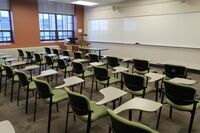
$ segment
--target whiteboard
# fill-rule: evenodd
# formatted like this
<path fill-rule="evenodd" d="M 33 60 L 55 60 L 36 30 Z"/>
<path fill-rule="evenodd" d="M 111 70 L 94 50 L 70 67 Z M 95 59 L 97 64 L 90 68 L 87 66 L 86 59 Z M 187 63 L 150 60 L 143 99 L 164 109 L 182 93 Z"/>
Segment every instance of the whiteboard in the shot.
<path fill-rule="evenodd" d="M 145 16 L 134 17 L 120 18 L 103 19 L 91 20 L 88 21 L 88 40 L 96 42 L 106 42 L 119 43 L 132 44 L 137 43 L 149 45 L 168 46 L 181 47 L 196 48 L 200 48 L 200 12 L 195 13 L 175 14 L 167 15 Z"/>

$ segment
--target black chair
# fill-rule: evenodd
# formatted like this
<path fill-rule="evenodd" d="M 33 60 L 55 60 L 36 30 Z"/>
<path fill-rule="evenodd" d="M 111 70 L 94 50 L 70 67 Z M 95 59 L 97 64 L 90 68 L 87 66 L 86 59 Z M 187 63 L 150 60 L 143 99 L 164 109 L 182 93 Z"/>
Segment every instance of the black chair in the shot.
<path fill-rule="evenodd" d="M 56 54 L 58 58 L 59 56 L 59 51 L 56 49 L 52 49 L 54 55 L 55 54 Z"/>
<path fill-rule="evenodd" d="M 119 60 L 117 57 L 108 56 L 107 59 L 107 69 L 109 67 L 114 68 L 112 67 L 116 67 L 120 65 Z"/>
<path fill-rule="evenodd" d="M 30 78 L 23 72 L 16 70 L 16 74 L 18 75 L 19 79 L 18 95 L 17 100 L 17 107 L 19 104 L 20 88 L 23 87 L 25 87 L 26 91 L 26 103 L 25 112 L 27 115 L 28 111 L 28 107 L 29 93 L 31 90 L 33 93 L 36 88 L 36 86 L 34 82 L 30 80 Z"/>
<path fill-rule="evenodd" d="M 128 120 L 123 118 L 116 114 L 112 111 L 109 109 L 108 108 L 108 113 L 110 117 L 111 123 L 110 127 L 113 133 L 124 133 L 122 132 L 127 133 L 158 133 L 157 131 L 152 129 L 147 126 L 137 122 L 131 121 Z"/>
<path fill-rule="evenodd" d="M 12 102 L 13 98 L 13 94 L 14 84 L 20 81 L 19 80 L 19 79 L 15 72 L 11 67 L 4 65 L 3 66 L 6 72 L 5 88 L 5 92 L 4 93 L 6 97 L 7 92 L 7 80 L 10 80 L 11 82 L 11 97 L 10 101 Z"/>
<path fill-rule="evenodd" d="M 82 59 L 82 55 L 81 52 L 77 51 L 74 51 L 74 59 Z"/>
<path fill-rule="evenodd" d="M 25 51 L 27 55 L 27 62 L 28 64 L 32 64 L 36 61 L 33 60 L 33 56 L 31 52 L 27 51 Z"/>
<path fill-rule="evenodd" d="M 76 62 L 72 62 L 72 71 L 73 75 L 74 75 L 80 78 L 85 79 L 85 78 L 93 76 L 93 72 L 91 71 L 85 70 L 82 63 Z M 81 94 L 82 92 L 82 86 L 80 92 Z"/>
<path fill-rule="evenodd" d="M 164 67 L 164 71 L 165 69 L 164 73 L 167 77 L 171 79 L 172 78 L 178 77 L 181 78 L 186 78 L 187 76 L 187 68 L 185 66 L 177 65 L 165 64 Z"/>
<path fill-rule="evenodd" d="M 93 83 L 96 79 L 96 90 L 98 90 L 98 83 L 104 86 L 104 87 L 108 87 L 109 85 L 114 84 L 120 82 L 121 82 L 121 80 L 112 76 L 110 76 L 107 68 L 102 67 L 98 66 L 94 66 L 93 68 L 94 72 L 94 77 L 93 75 L 92 83 L 91 92 L 90 99 L 92 98 L 93 88 L 93 84 L 95 83 Z"/>
<path fill-rule="evenodd" d="M 123 82 L 126 87 L 127 92 L 132 95 L 132 99 L 135 95 L 138 96 L 142 96 L 144 98 L 146 94 L 150 93 L 154 91 L 155 91 L 155 89 L 149 86 L 148 87 L 146 82 L 148 82 L 144 76 L 136 74 L 128 73 L 124 72 L 122 73 L 123 79 L 122 77 L 123 81 Z M 141 120 L 142 116 L 142 111 L 140 111 L 139 120 Z M 123 85 L 122 86 L 123 88 Z"/>
<path fill-rule="evenodd" d="M 72 67 L 69 66 L 68 62 L 64 61 L 66 60 L 60 59 L 58 58 L 57 60 L 58 64 L 58 68 L 61 69 L 62 69 L 62 71 L 64 74 L 64 78 L 66 78 L 66 74 L 69 73 L 69 78 L 70 76 L 71 71 L 72 73 Z"/>
<path fill-rule="evenodd" d="M 18 60 L 21 59 L 22 61 L 28 57 L 26 57 L 24 55 L 24 53 L 22 49 L 17 49 L 18 53 Z"/>
<path fill-rule="evenodd" d="M 172 108 L 174 108 L 178 110 L 189 112 L 191 113 L 190 124 L 189 123 L 188 133 L 191 133 L 193 122 L 195 114 L 196 109 L 200 107 L 200 105 L 199 101 L 195 99 L 196 93 L 196 89 L 192 87 L 191 86 L 178 84 L 172 83 L 168 81 L 164 81 L 165 89 L 164 89 L 161 101 L 163 104 L 164 96 L 166 96 L 166 102 L 169 106 L 170 104 L 170 119 L 172 116 Z"/>
<path fill-rule="evenodd" d="M 90 53 L 89 56 L 89 62 L 99 62 L 99 58 L 97 54 L 94 54 Z"/>
<path fill-rule="evenodd" d="M 134 63 L 132 70 L 132 72 L 136 72 L 136 73 L 144 75 L 145 74 L 149 72 L 150 70 L 149 63 L 150 62 L 146 60 L 134 59 L 133 60 L 133 65 Z"/>
<path fill-rule="evenodd" d="M 39 73 L 41 73 L 42 66 L 46 65 L 45 64 L 45 61 L 42 59 L 40 54 L 34 53 L 35 58 L 35 62 L 39 65 Z"/>
<path fill-rule="evenodd" d="M 69 112 L 70 114 L 69 108 L 69 104 L 70 104 L 74 114 L 80 119 L 87 122 L 87 131 L 85 132 L 89 133 L 90 132 L 91 124 L 92 122 L 104 117 L 107 116 L 107 111 L 105 106 L 103 105 L 97 105 L 96 102 L 92 101 L 91 101 L 85 96 L 81 94 L 75 93 L 66 88 L 67 89 L 65 89 L 68 94 L 69 98 L 69 102 L 68 106 L 66 122 L 66 127 L 65 132 L 67 132 L 68 118 Z"/>
<path fill-rule="evenodd" d="M 58 71 L 58 66 L 57 62 L 56 62 L 52 59 L 53 58 L 49 56 L 45 56 L 46 63 L 45 66 L 45 70 L 47 65 L 51 67 L 52 69 L 56 68 Z"/>
<path fill-rule="evenodd" d="M 46 54 L 51 54 L 51 49 L 48 47 L 44 47 Z"/>
<path fill-rule="evenodd" d="M 35 98 L 34 113 L 34 117 L 33 119 L 35 123 L 36 115 L 37 101 L 38 97 L 37 99 L 37 94 L 39 95 L 40 99 L 41 100 L 45 101 L 43 102 L 49 104 L 49 110 L 48 121 L 48 125 L 47 132 L 50 133 L 51 119 L 52 105 L 55 104 L 57 105 L 57 112 L 58 110 L 58 103 L 64 100 L 68 99 L 68 95 L 67 94 L 64 90 L 60 89 L 52 89 L 48 83 L 44 81 L 36 79 L 37 78 L 33 78 L 34 81 L 36 85 L 36 93 Z"/>

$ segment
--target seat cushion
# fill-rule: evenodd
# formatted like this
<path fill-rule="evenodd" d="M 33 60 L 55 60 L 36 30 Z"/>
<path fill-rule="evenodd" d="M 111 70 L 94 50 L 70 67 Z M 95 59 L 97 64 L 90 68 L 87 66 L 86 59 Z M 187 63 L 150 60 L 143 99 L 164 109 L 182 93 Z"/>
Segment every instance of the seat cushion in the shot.
<path fill-rule="evenodd" d="M 109 81 L 109 85 L 112 84 L 119 82 L 121 82 L 121 80 L 117 78 L 113 77 L 110 77 Z M 107 80 L 103 81 L 100 81 L 98 80 L 99 83 L 103 85 L 107 85 Z"/>
<path fill-rule="evenodd" d="M 2 71 L 2 76 L 6 76 L 6 71 Z"/>
<path fill-rule="evenodd" d="M 172 102 L 168 99 L 166 100 L 167 104 L 168 104 L 175 108 L 179 110 L 186 111 L 192 111 L 193 107 L 193 104 L 187 105 L 178 105 Z M 200 107 L 200 103 L 198 102 L 196 106 L 196 108 L 199 108 Z"/>
<path fill-rule="evenodd" d="M 19 78 L 16 74 L 14 77 L 14 82 L 18 82 L 19 80 Z"/>
<path fill-rule="evenodd" d="M 93 112 L 91 117 L 91 121 L 94 121 L 99 119 L 107 115 L 108 115 L 107 110 L 107 108 L 103 105 L 97 105 L 96 102 L 92 101 L 90 101 L 90 107 Z M 88 120 L 88 115 L 83 115 L 85 116 L 78 116 L 81 120 L 86 121 Z"/>
<path fill-rule="evenodd" d="M 35 82 L 30 82 L 29 85 L 29 91 L 32 91 L 36 89 L 36 85 Z"/>
<path fill-rule="evenodd" d="M 67 94 L 64 90 L 60 89 L 52 89 L 52 94 L 54 94 L 52 98 L 52 103 L 56 103 L 66 99 L 68 99 L 68 95 Z M 49 103 L 50 102 L 50 98 L 46 98 L 48 99 L 44 99 Z"/>
<path fill-rule="evenodd" d="M 89 71 L 85 71 L 84 74 L 84 78 L 88 77 L 93 76 L 93 72 Z M 82 74 L 75 74 L 76 76 L 82 78 Z"/>
<path fill-rule="evenodd" d="M 138 91 L 134 91 L 127 88 L 126 87 L 127 92 L 134 95 L 141 96 L 143 95 L 143 89 Z M 156 89 L 152 87 L 148 86 L 146 89 L 145 94 L 152 93 L 150 92 L 156 91 Z"/>
<path fill-rule="evenodd" d="M 67 72 L 72 72 L 72 67 L 70 66 L 68 67 L 66 67 L 66 72 L 69 73 Z M 61 71 L 65 73 L 65 70 L 64 69 Z"/>

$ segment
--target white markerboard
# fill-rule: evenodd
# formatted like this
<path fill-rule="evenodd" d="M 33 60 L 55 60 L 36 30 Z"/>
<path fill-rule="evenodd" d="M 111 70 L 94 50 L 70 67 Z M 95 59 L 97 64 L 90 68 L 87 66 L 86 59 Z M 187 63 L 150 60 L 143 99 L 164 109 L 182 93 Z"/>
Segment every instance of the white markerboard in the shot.
<path fill-rule="evenodd" d="M 196 13 L 175 14 L 167 15 L 145 16 L 133 17 L 123 18 L 103 19 L 93 20 L 89 20 L 88 25 L 88 37 L 89 41 L 101 42 L 105 42 L 133 44 L 137 42 L 141 44 L 151 45 L 166 46 L 181 47 L 196 48 L 200 48 L 200 13 L 198 12 Z"/>

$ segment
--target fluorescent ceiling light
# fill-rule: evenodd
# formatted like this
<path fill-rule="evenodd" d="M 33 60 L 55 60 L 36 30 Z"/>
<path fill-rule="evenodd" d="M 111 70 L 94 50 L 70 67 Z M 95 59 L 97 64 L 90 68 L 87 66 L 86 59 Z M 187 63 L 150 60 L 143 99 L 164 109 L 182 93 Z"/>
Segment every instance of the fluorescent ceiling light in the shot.
<path fill-rule="evenodd" d="M 94 2 L 85 1 L 79 0 L 81 1 L 75 1 L 71 3 L 74 4 L 87 6 L 93 6 L 99 4 Z"/>

